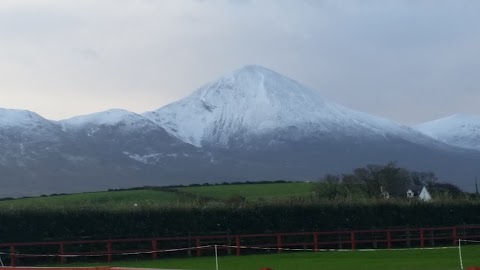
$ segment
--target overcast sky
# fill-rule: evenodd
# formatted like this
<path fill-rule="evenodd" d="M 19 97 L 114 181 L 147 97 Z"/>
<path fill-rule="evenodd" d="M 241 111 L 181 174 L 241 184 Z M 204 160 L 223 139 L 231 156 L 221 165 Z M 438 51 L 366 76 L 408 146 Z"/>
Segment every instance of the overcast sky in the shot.
<path fill-rule="evenodd" d="M 319 91 L 328 98 L 351 108 L 386 117 L 404 124 L 414 124 L 458 113 L 480 113 L 480 1 L 435 0 L 429 1 L 404 0 L 400 1 L 282 0 L 228 0 L 223 1 L 151 0 L 0 0 L 0 107 L 32 110 L 49 119 L 59 119 L 115 108 L 121 108 L 140 113 L 155 109 L 186 96 L 207 82 L 247 64 L 258 64 L 274 70 Z"/>

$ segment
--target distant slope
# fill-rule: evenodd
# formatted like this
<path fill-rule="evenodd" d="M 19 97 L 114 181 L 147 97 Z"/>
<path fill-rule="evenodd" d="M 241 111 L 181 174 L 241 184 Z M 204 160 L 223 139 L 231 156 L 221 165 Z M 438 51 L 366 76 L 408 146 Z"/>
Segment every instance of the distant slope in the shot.
<path fill-rule="evenodd" d="M 415 126 L 416 129 L 423 133 L 448 144 L 468 149 L 480 150 L 480 115 L 475 115 L 458 114 L 436 120 Z"/>
<path fill-rule="evenodd" d="M 33 112 L 24 110 L 6 109 L 0 108 L 0 143 L 4 143 L 31 144 L 43 142 L 58 142 L 65 138 L 66 134 L 55 124 L 39 115 Z"/>
<path fill-rule="evenodd" d="M 233 198 L 237 196 L 241 196 L 247 200 L 270 199 L 278 199 L 292 197 L 300 197 L 312 195 L 313 189 L 313 183 L 297 182 L 292 183 L 272 183 L 250 184 L 237 184 L 221 185 L 199 186 L 194 186 L 177 188 L 178 190 L 192 194 L 221 199 L 226 199 Z"/>
<path fill-rule="evenodd" d="M 0 208 L 9 209 L 60 209 L 65 208 L 92 209 L 97 208 L 128 209 L 136 207 L 151 207 L 157 205 L 176 203 L 177 204 L 189 204 L 200 198 L 218 200 L 227 200 L 233 197 L 241 196 L 248 200 L 268 199 L 280 199 L 294 196 L 299 197 L 312 195 L 312 183 L 299 183 L 262 183 L 217 185 L 180 187 L 176 188 L 171 187 L 159 188 L 141 188 L 129 190 L 120 190 L 88 193 L 64 194 L 8 200 L 0 200 Z"/>
<path fill-rule="evenodd" d="M 51 209 L 71 208 L 84 209 L 107 208 L 113 209 L 142 207 L 150 205 L 171 203 L 178 201 L 186 201 L 183 197 L 175 193 L 156 190 L 145 189 L 143 190 L 130 190 L 88 193 L 68 194 L 64 194 L 52 196 L 42 197 L 23 198 L 11 200 L 6 200 L 0 201 L 0 207 L 6 209 L 29 209 L 33 208 L 46 210 Z"/>
<path fill-rule="evenodd" d="M 98 154 L 105 155 L 109 154 L 112 159 L 128 158 L 133 161 L 145 164 L 161 164 L 170 163 L 173 159 L 177 160 L 182 159 L 194 159 L 201 154 L 196 148 L 168 134 L 164 129 L 148 119 L 138 114 L 124 110 L 118 109 L 114 109 L 87 115 L 74 117 L 70 119 L 58 121 L 64 131 L 75 136 L 82 145 L 87 149 L 94 151 L 103 150 Z"/>

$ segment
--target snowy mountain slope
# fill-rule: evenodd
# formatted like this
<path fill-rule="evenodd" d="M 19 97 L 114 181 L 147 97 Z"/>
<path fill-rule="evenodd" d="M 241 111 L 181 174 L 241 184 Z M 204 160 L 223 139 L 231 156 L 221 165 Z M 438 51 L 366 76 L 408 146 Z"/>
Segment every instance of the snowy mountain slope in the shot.
<path fill-rule="evenodd" d="M 62 156 L 64 155 L 67 149 L 74 145 L 73 138 L 61 130 L 59 126 L 33 112 L 21 110 L 0 109 L 0 166 L 4 166 L 9 170 L 19 172 L 28 175 L 23 178 L 28 178 L 35 175 L 38 171 L 48 167 L 47 164 L 54 164 L 59 165 L 64 164 Z M 16 177 L 10 175 L 12 179 Z"/>
<path fill-rule="evenodd" d="M 332 137 L 338 140 L 340 136 L 358 139 L 384 139 L 392 137 L 414 142 L 427 143 L 434 143 L 431 139 L 417 131 L 388 120 L 352 110 L 327 100 L 317 91 L 308 88 L 271 70 L 258 66 L 246 66 L 222 77 L 204 86 L 185 98 L 152 112 L 148 112 L 143 115 L 165 128 L 169 133 L 187 142 L 197 146 L 214 145 L 227 148 L 233 144 L 244 144 L 253 139 L 266 134 L 284 134 L 288 137 L 297 140 L 308 137 Z"/>
<path fill-rule="evenodd" d="M 0 108 L 0 141 L 22 143 L 29 143 L 45 141 L 59 141 L 65 134 L 61 131 L 59 127 L 50 121 L 33 112 L 24 110 L 6 109 Z"/>
<path fill-rule="evenodd" d="M 455 114 L 454 115 L 418 125 L 414 127 L 421 132 L 427 135 L 451 145 L 469 149 L 480 150 L 480 115 Z"/>
<path fill-rule="evenodd" d="M 87 147 L 93 147 L 96 149 L 102 149 L 102 155 L 110 155 L 110 159 L 120 158 L 120 156 L 127 157 L 138 162 L 149 164 L 163 163 L 167 160 L 185 158 L 200 155 L 196 148 L 170 135 L 161 127 L 150 120 L 138 114 L 124 110 L 118 109 L 112 109 L 106 111 L 70 118 L 59 122 L 65 132 L 75 135 L 79 142 Z"/>
<path fill-rule="evenodd" d="M 140 115 L 122 110 L 112 110 L 60 121 L 50 121 L 33 112 L 1 109 L 0 116 L 0 184 L 6 188 L 0 189 L 0 198 L 6 196 L 20 196 L 70 192 L 102 190 L 125 187 L 182 183 L 192 178 L 192 174 L 208 170 L 214 155 L 200 150 L 170 135 L 162 128 Z"/>
<path fill-rule="evenodd" d="M 13 127 L 33 125 L 40 125 L 45 123 L 49 121 L 45 119 L 39 115 L 33 112 L 25 110 L 9 109 L 0 108 L 0 127 Z"/>
<path fill-rule="evenodd" d="M 384 164 L 395 160 L 401 166 L 415 170 L 434 171 L 443 180 L 459 184 L 467 189 L 472 177 L 478 174 L 479 151 L 454 147 L 434 139 L 416 130 L 385 119 L 354 111 L 327 100 L 317 92 L 268 69 L 257 66 L 246 66 L 206 85 L 184 99 L 166 106 L 156 111 L 139 114 L 118 109 L 76 117 L 60 121 L 50 121 L 32 112 L 0 109 L 0 176 L 0 184 L 6 188 L 0 189 L 0 196 L 17 196 L 100 190 L 148 185 L 186 184 L 210 182 L 270 180 L 274 179 L 305 180 L 317 179 L 326 173 L 341 173 L 370 164 Z"/>
<path fill-rule="evenodd" d="M 145 130 L 156 129 L 160 129 L 159 126 L 148 119 L 138 114 L 120 109 L 111 109 L 106 111 L 94 113 L 88 115 L 76 116 L 72 118 L 64 120 L 58 122 L 62 127 L 63 130 L 67 132 L 73 132 L 81 130 L 86 131 L 89 136 L 91 136 L 98 131 L 100 127 L 117 127 L 124 131 L 133 131 L 141 129 Z"/>

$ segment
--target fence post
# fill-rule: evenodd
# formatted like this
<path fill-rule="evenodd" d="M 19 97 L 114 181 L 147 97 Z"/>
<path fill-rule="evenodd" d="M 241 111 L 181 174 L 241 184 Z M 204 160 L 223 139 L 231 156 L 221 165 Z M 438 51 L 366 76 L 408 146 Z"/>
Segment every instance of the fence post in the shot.
<path fill-rule="evenodd" d="M 391 231 L 389 230 L 387 230 L 387 249 L 391 249 Z"/>
<path fill-rule="evenodd" d="M 13 267 L 17 266 L 16 265 L 15 247 L 14 245 L 13 245 L 14 244 L 10 245 L 10 265 Z"/>
<path fill-rule="evenodd" d="M 64 254 L 64 244 L 62 243 L 61 242 L 59 247 L 60 255 L 60 264 L 64 264 L 65 262 L 65 257 L 63 256 Z"/>
<path fill-rule="evenodd" d="M 424 248 L 424 228 L 421 228 L 420 231 L 420 247 L 423 248 Z"/>
<path fill-rule="evenodd" d="M 107 261 L 109 264 L 112 260 L 112 252 L 111 241 L 107 241 Z"/>
<path fill-rule="evenodd" d="M 406 244 L 409 249 L 411 246 L 411 235 L 409 227 L 407 226 L 405 233 L 406 233 Z"/>
<path fill-rule="evenodd" d="M 281 252 L 282 242 L 282 238 L 281 234 L 277 234 L 277 246 L 278 254 L 282 253 Z"/>
<path fill-rule="evenodd" d="M 351 240 L 351 249 L 354 250 L 356 245 L 355 244 L 355 232 L 353 231 L 351 231 L 351 238 L 350 236 Z"/>
<path fill-rule="evenodd" d="M 431 227 L 430 232 L 430 237 L 431 241 L 430 241 L 432 246 L 434 247 L 435 245 L 434 235 L 434 231 Z"/>
<path fill-rule="evenodd" d="M 236 256 L 240 256 L 240 237 L 238 234 L 235 238 L 236 242 Z"/>
<path fill-rule="evenodd" d="M 201 245 L 200 238 L 197 237 L 196 240 L 196 256 L 201 256 L 200 243 Z"/>
<path fill-rule="evenodd" d="M 156 260 L 157 258 L 157 240 L 153 239 L 155 240 L 152 240 L 152 260 Z"/>
<path fill-rule="evenodd" d="M 314 233 L 314 252 L 318 252 L 318 233 Z"/>
<path fill-rule="evenodd" d="M 456 246 L 457 244 L 457 229 L 456 227 L 452 227 L 452 231 L 453 245 Z"/>

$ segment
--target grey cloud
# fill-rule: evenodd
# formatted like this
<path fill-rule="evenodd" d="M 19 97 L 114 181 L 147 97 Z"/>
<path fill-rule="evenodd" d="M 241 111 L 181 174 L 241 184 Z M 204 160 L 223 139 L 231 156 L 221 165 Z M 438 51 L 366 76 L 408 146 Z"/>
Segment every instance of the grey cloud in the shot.
<path fill-rule="evenodd" d="M 72 50 L 74 54 L 79 56 L 87 60 L 98 60 L 100 57 L 99 53 L 95 50 L 91 48 L 75 48 Z"/>
<path fill-rule="evenodd" d="M 50 10 L 42 8 L 16 8 L 8 9 L 0 7 L 0 36 L 2 40 L 9 39 L 31 40 L 47 38 L 51 35 L 55 35 L 64 34 L 70 30 L 74 26 L 79 22 L 76 19 L 61 12 L 63 11 Z"/>
<path fill-rule="evenodd" d="M 58 91 L 67 91 L 66 100 L 50 98 L 58 103 L 76 103 L 64 108 L 64 117 L 114 107 L 120 107 L 139 112 L 154 109 L 187 95 L 196 88 L 224 73 L 247 64 L 260 64 L 278 71 L 322 92 L 325 96 L 352 108 L 391 118 L 403 123 L 411 124 L 459 112 L 480 113 L 473 99 L 478 93 L 480 62 L 480 19 L 477 15 L 480 5 L 478 1 L 321 1 L 306 0 L 224 1 L 217 0 L 189 1 L 114 0 L 96 1 L 46 1 L 46 6 L 29 4 L 0 10 L 0 38 L 0 59 L 10 59 L 0 62 L 0 71 L 12 78 L 28 82 L 17 89 L 27 95 L 41 89 L 51 89 L 44 95 Z M 0 80 L 0 89 L 16 87 L 15 80 Z M 8 97 L 1 89 L 0 98 L 6 104 Z M 17 99 L 15 107 L 29 108 L 27 103 L 19 103 Z M 50 115 L 47 105 L 41 114 Z M 58 109 L 53 117 L 61 117 Z M 14 60 L 26 58 L 30 61 Z"/>

